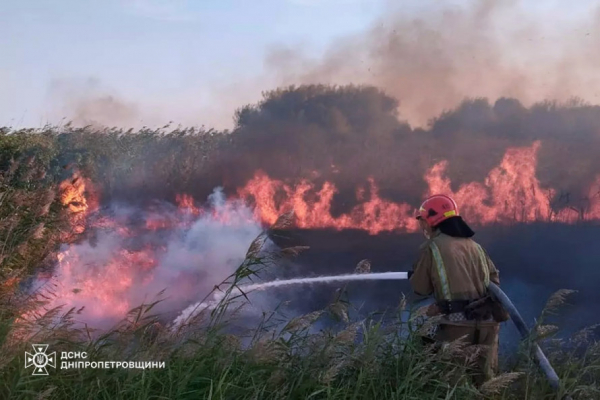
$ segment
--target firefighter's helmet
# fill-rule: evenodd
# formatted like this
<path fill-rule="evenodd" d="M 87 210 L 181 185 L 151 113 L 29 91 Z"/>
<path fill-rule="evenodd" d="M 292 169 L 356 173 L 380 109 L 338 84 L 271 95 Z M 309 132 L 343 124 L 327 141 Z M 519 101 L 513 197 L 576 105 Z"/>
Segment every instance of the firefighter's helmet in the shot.
<path fill-rule="evenodd" d="M 446 195 L 433 195 L 425 200 L 420 207 L 416 217 L 418 219 L 424 219 L 433 228 L 443 221 L 452 217 L 459 216 L 458 206 L 452 198 Z"/>

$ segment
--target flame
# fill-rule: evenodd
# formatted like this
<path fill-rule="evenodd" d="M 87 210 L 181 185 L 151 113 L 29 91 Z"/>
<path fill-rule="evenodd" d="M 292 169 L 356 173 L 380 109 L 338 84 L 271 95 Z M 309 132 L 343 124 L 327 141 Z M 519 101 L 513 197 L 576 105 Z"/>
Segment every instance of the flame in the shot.
<path fill-rule="evenodd" d="M 425 178 L 429 186 L 428 196 L 438 193 L 444 193 L 454 198 L 464 214 L 480 224 L 511 221 L 526 222 L 551 219 L 552 213 L 550 200 L 554 194 L 552 190 L 543 190 L 540 185 L 535 175 L 535 162 L 540 143 L 536 142 L 530 148 L 516 148 L 508 149 L 499 166 L 491 170 L 483 184 L 475 182 L 463 185 L 455 193 L 451 189 L 451 181 L 443 176 L 447 166 L 447 161 L 441 162 L 432 167 Z"/>
<path fill-rule="evenodd" d="M 176 203 L 179 209 L 189 213 L 196 216 L 201 214 L 201 210 L 195 206 L 195 202 L 192 196 L 185 194 L 176 194 Z"/>
<path fill-rule="evenodd" d="M 448 194 L 457 201 L 462 215 L 476 224 L 551 221 L 570 223 L 583 219 L 600 219 L 600 175 L 595 185 L 596 193 L 590 190 L 589 207 L 585 210 L 577 210 L 570 207 L 554 210 L 550 203 L 556 192 L 551 188 L 542 188 L 536 176 L 537 154 L 542 143 L 538 141 L 527 147 L 508 149 L 499 165 L 490 171 L 483 183 L 474 182 L 462 185 L 455 193 L 451 188 L 451 180 L 444 175 L 448 164 L 446 160 L 436 164 L 423 176 L 429 187 L 424 197 L 438 193 Z M 256 217 L 268 224 L 272 224 L 284 212 L 294 211 L 299 228 L 363 229 L 372 234 L 395 230 L 411 232 L 418 228 L 413 216 L 415 208 L 405 203 L 396 203 L 379 198 L 378 188 L 373 180 L 369 179 L 370 197 L 365 201 L 365 189 L 359 188 L 356 198 L 362 202 L 349 213 L 335 218 L 330 212 L 336 189 L 332 183 L 326 181 L 318 191 L 308 180 L 303 180 L 294 187 L 270 178 L 260 170 L 244 187 L 238 190 L 238 195 L 247 201 L 255 203 Z M 307 201 L 310 194 L 316 194 L 317 201 Z M 286 194 L 280 202 L 276 201 L 278 193 Z"/>
<path fill-rule="evenodd" d="M 62 273 L 56 295 L 58 302 L 69 307 L 86 307 L 86 313 L 93 318 L 122 317 L 132 307 L 122 295 L 130 289 L 133 281 L 132 272 L 137 270 L 138 265 L 132 264 L 128 254 L 120 252 L 109 262 L 101 266 L 92 266 L 88 274 L 82 275 L 80 270 L 82 267 L 79 254 L 67 250 L 58 256 L 58 267 Z"/>
<path fill-rule="evenodd" d="M 88 179 L 84 178 L 79 171 L 74 171 L 72 178 L 62 181 L 59 186 L 61 204 L 69 207 L 70 211 L 77 214 L 87 212 L 90 208 L 90 204 L 92 209 L 97 208 L 97 199 L 93 198 L 89 199 L 86 196 L 86 188 L 90 188 L 92 186 Z"/>
<path fill-rule="evenodd" d="M 53 294 L 55 298 L 53 306 L 60 305 L 65 305 L 68 309 L 72 307 L 79 308 L 84 306 L 87 316 L 95 319 L 102 318 L 122 318 L 129 310 L 138 305 L 132 303 L 130 293 L 134 285 L 139 284 L 144 285 L 153 280 L 153 270 L 157 266 L 159 253 L 164 252 L 164 248 L 154 248 L 146 245 L 143 249 L 135 251 L 122 248 L 109 256 L 108 260 L 99 255 L 97 264 L 90 265 L 82 261 L 82 252 L 71 247 L 57 255 L 58 262 L 57 269 L 61 274 Z"/>
<path fill-rule="evenodd" d="M 211 224 L 222 226 L 254 221 L 273 225 L 281 215 L 293 211 L 297 228 L 363 229 L 373 235 L 388 231 L 415 232 L 419 227 L 414 217 L 415 205 L 394 202 L 380 197 L 378 185 L 370 178 L 366 185 L 356 189 L 357 204 L 346 214 L 332 215 L 332 206 L 337 190 L 333 183 L 325 182 L 319 187 L 305 179 L 293 184 L 273 179 L 259 170 L 252 179 L 237 191 L 237 196 L 226 201 L 219 210 L 200 207 L 189 194 L 177 194 L 175 201 L 177 207 L 167 211 L 161 207 L 144 210 L 144 221 L 136 223 L 106 215 L 96 216 L 98 201 L 91 183 L 78 173 L 60 185 L 60 201 L 69 211 L 74 233 L 83 233 L 87 225 L 93 232 L 112 231 L 116 236 L 115 250 L 93 255 L 94 263 L 89 263 L 90 254 L 97 250 L 90 246 L 69 245 L 57 257 L 58 285 L 53 306 L 64 304 L 70 307 L 84 307 L 91 318 L 123 317 L 132 307 L 139 305 L 130 293 L 140 287 L 145 287 L 155 281 L 160 258 L 168 250 L 159 240 L 163 232 L 181 234 L 200 218 L 210 217 Z M 450 180 L 446 175 L 448 163 L 444 161 L 434 165 L 423 175 L 428 188 L 423 197 L 436 193 L 445 193 L 455 198 L 463 214 L 469 222 L 480 225 L 495 223 L 527 223 L 535 221 L 550 221 L 573 223 L 579 220 L 600 220 L 600 175 L 583 201 L 584 207 L 557 206 L 552 204 L 556 191 L 542 186 L 536 176 L 537 155 L 541 142 L 535 142 L 531 146 L 508 149 L 498 166 L 492 169 L 483 182 L 464 183 L 454 191 Z M 178 285 L 179 290 L 195 284 L 185 276 Z M 247 214 L 239 213 L 240 204 L 252 204 L 252 211 Z M 142 241 L 142 246 L 130 246 L 125 243 Z"/>
<path fill-rule="evenodd" d="M 596 220 L 600 219 L 600 174 L 596 179 L 595 183 L 591 187 L 588 194 L 587 199 L 589 199 L 589 205 L 587 209 L 587 213 L 588 219 Z"/>
<path fill-rule="evenodd" d="M 72 179 L 62 185 L 64 204 L 77 203 L 76 207 L 68 209 L 77 217 L 71 220 L 79 225 L 82 217 L 86 217 L 88 232 L 96 234 L 88 242 L 68 244 L 64 250 L 58 253 L 54 276 L 38 276 L 39 281 L 50 281 L 54 283 L 49 291 L 50 302 L 34 313 L 23 314 L 23 318 L 29 319 L 34 315 L 43 314 L 44 310 L 64 305 L 65 310 L 84 307 L 85 318 L 97 321 L 114 321 L 124 317 L 128 311 L 146 301 L 152 301 L 145 296 L 154 296 L 164 288 L 160 278 L 168 275 L 171 284 L 175 279 L 177 292 L 171 295 L 178 296 L 182 290 L 192 294 L 197 289 L 198 277 L 195 271 L 165 271 L 164 267 L 159 273 L 159 279 L 155 276 L 172 237 L 184 237 L 195 222 L 204 217 L 210 224 L 220 227 L 227 225 L 235 229 L 247 222 L 257 225 L 251 212 L 246 215 L 240 211 L 241 203 L 234 200 L 225 202 L 217 207 L 202 209 L 197 207 L 192 197 L 184 194 L 177 196 L 179 207 L 174 208 L 163 205 L 144 210 L 144 222 L 137 221 L 135 216 L 123 213 L 127 216 L 95 215 L 90 212 L 89 202 L 84 201 L 86 190 L 82 180 Z M 194 252 L 187 254 L 184 264 L 196 265 L 212 262 L 210 257 L 204 260 Z M 192 244 L 201 248 L 203 244 Z M 221 265 L 210 265 L 212 269 Z M 156 232 L 163 229 L 168 232 Z"/>
<path fill-rule="evenodd" d="M 65 180 L 59 184 L 60 201 L 62 205 L 68 207 L 70 214 L 70 223 L 72 232 L 76 234 L 80 234 L 84 232 L 86 228 L 86 219 L 90 212 L 95 211 L 98 207 L 99 202 L 97 198 L 92 195 L 93 187 L 90 181 L 82 176 L 79 171 L 75 171 L 70 179 Z"/>
<path fill-rule="evenodd" d="M 436 193 L 444 193 L 453 197 L 457 202 L 462 213 L 478 224 L 519 222 L 528 223 L 539 221 L 573 223 L 579 220 L 591 220 L 599 218 L 598 210 L 599 202 L 597 193 L 594 197 L 591 187 L 588 198 L 590 202 L 588 209 L 579 210 L 571 206 L 556 210 L 552 207 L 551 202 L 557 191 L 551 188 L 542 188 L 536 176 L 537 153 L 542 143 L 536 140 L 531 147 L 511 148 L 507 150 L 499 166 L 491 170 L 483 184 L 475 182 L 463 185 L 455 193 L 451 189 L 451 181 L 443 176 L 447 165 L 446 161 L 436 164 L 425 177 L 429 187 L 428 195 Z M 595 186 L 600 186 L 600 175 Z"/>
<path fill-rule="evenodd" d="M 167 218 L 159 215 L 151 215 L 146 220 L 146 229 L 154 231 L 159 230 L 170 229 L 174 227 L 174 223 Z"/>
<path fill-rule="evenodd" d="M 248 201 L 253 199 L 256 205 L 256 216 L 268 224 L 273 224 L 279 216 L 293 210 L 299 228 L 310 228 L 363 229 L 372 234 L 399 229 L 411 231 L 417 229 L 417 223 L 411 216 L 412 207 L 407 204 L 399 204 L 381 199 L 378 194 L 378 189 L 373 180 L 369 180 L 370 196 L 367 200 L 356 206 L 347 214 L 343 214 L 337 217 L 332 216 L 331 211 L 332 200 L 337 191 L 333 183 L 325 182 L 322 187 L 316 194 L 317 201 L 311 202 L 306 200 L 306 195 L 315 190 L 314 185 L 304 179 L 295 187 L 289 186 L 280 181 L 270 179 L 264 172 L 257 172 L 244 188 L 238 190 L 238 195 Z M 286 196 L 284 200 L 277 205 L 275 201 L 276 195 L 280 191 L 285 192 Z M 357 192 L 357 197 L 362 200 L 365 191 L 361 188 Z"/>

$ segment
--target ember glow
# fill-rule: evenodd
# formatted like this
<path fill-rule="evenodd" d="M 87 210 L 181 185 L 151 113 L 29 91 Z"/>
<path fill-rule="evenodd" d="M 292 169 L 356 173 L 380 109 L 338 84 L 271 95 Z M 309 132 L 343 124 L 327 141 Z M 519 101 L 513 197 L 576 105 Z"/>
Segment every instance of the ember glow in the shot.
<path fill-rule="evenodd" d="M 61 185 L 61 201 L 71 212 L 74 231 L 80 233 L 80 240 L 64 247 L 58 258 L 53 280 L 55 288 L 51 306 L 84 307 L 84 318 L 97 324 L 122 318 L 131 309 L 144 302 L 152 301 L 159 291 L 166 289 L 168 311 L 177 312 L 205 297 L 213 287 L 235 271 L 243 259 L 250 244 L 261 231 L 261 225 L 274 223 L 279 216 L 293 210 L 297 228 L 363 229 L 373 235 L 387 231 L 413 232 L 418 228 L 414 217 L 415 205 L 393 202 L 380 197 L 376 183 L 372 180 L 356 191 L 357 204 L 349 213 L 335 216 L 331 213 L 336 187 L 327 181 L 320 189 L 306 179 L 292 186 L 258 171 L 248 183 L 237 191 L 237 196 L 228 199 L 218 190 L 210 196 L 208 206 L 203 206 L 187 194 L 177 195 L 174 204 L 157 203 L 146 209 L 117 205 L 98 209 L 92 184 L 78 174 Z M 484 182 L 466 183 L 453 192 L 450 179 L 446 175 L 447 161 L 432 166 L 423 177 L 430 189 L 422 197 L 435 193 L 447 193 L 455 197 L 468 221 L 476 225 L 496 223 L 525 223 L 537 221 L 575 222 L 582 219 L 600 219 L 600 175 L 590 190 L 585 209 L 551 207 L 555 189 L 542 187 L 536 176 L 536 160 L 540 142 L 527 147 L 508 149 L 499 165 L 491 170 Z"/>

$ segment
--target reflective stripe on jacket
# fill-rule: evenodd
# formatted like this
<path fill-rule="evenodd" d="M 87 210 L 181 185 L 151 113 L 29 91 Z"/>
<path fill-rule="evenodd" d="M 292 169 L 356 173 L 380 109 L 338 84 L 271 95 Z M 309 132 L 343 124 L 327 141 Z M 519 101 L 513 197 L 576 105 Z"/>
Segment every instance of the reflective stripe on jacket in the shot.
<path fill-rule="evenodd" d="M 487 286 L 490 281 L 499 284 L 499 274 L 494 264 L 484 249 L 477 243 L 469 238 L 455 238 L 442 233 L 438 233 L 424 244 L 421 249 L 418 261 L 415 263 L 410 281 L 414 291 L 420 295 L 433 295 L 437 301 L 444 300 L 466 300 L 479 298 L 485 296 Z"/>

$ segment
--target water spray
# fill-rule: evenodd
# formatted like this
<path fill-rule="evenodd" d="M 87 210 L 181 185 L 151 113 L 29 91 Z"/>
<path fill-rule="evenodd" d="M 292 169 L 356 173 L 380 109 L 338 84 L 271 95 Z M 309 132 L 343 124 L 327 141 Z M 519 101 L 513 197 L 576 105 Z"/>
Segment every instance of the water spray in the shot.
<path fill-rule="evenodd" d="M 260 291 L 268 288 L 293 285 L 317 283 L 324 283 L 346 281 L 385 280 L 404 280 L 408 279 L 408 272 L 384 272 L 382 273 L 358 273 L 341 275 L 280 280 L 254 284 L 249 284 L 237 286 L 234 290 L 236 294 L 241 295 L 253 291 Z M 503 305 L 510 315 L 511 319 L 520 333 L 523 339 L 529 338 L 530 332 L 517 309 L 505 293 L 496 285 L 490 282 L 489 289 L 493 296 Z M 540 367 L 546 376 L 551 386 L 554 390 L 558 391 L 560 386 L 560 380 L 558 376 L 538 344 L 534 344 L 535 356 Z M 212 301 L 195 306 L 193 311 L 205 309 L 214 310 L 225 296 L 226 292 L 216 293 Z M 178 320 L 187 312 L 184 311 Z M 567 396 L 563 399 L 567 400 L 571 398 Z"/>
<path fill-rule="evenodd" d="M 234 296 L 246 294 L 251 291 L 258 291 L 274 287 L 304 284 L 350 281 L 379 280 L 404 280 L 408 279 L 408 272 L 385 272 L 379 273 L 350 274 L 307 278 L 298 278 L 283 280 L 277 280 L 263 283 L 239 285 L 232 290 Z M 186 320 L 193 314 L 205 310 L 211 311 L 215 309 L 227 294 L 227 292 L 216 292 L 213 297 L 213 300 L 203 303 L 193 305 L 184 310 L 174 322 L 175 327 Z"/>
<path fill-rule="evenodd" d="M 384 272 L 382 273 L 356 274 L 351 274 L 332 276 L 305 278 L 299 278 L 277 281 L 273 281 L 257 284 L 253 284 L 240 286 L 240 289 L 251 290 L 259 290 L 271 287 L 275 287 L 282 286 L 299 284 L 322 283 L 341 281 L 372 280 L 403 280 L 408 279 L 408 272 Z"/>
<path fill-rule="evenodd" d="M 260 291 L 268 288 L 293 285 L 317 283 L 326 283 L 333 282 L 375 280 L 403 280 L 408 279 L 408 272 L 384 272 L 383 273 L 351 274 L 305 278 L 296 278 L 284 280 L 277 280 L 268 282 L 253 284 L 247 284 L 238 286 L 234 289 L 238 295 L 252 291 Z M 215 295 L 214 300 L 208 304 L 208 309 L 214 309 L 224 297 L 226 293 L 222 292 Z"/>

